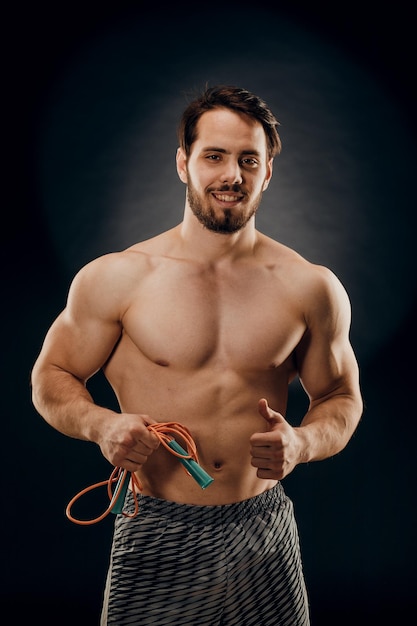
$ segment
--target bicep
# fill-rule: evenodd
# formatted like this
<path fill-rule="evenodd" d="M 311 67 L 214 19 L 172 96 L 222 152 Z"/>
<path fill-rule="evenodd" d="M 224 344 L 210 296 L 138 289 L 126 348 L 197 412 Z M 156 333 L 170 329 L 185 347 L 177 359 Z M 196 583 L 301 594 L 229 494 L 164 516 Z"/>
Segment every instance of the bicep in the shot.
<path fill-rule="evenodd" d="M 296 350 L 297 367 L 300 380 L 310 399 L 311 403 L 322 400 L 337 394 L 350 394 L 356 389 L 358 378 L 358 368 L 355 356 L 349 338 L 351 318 L 351 312 L 350 303 L 346 292 L 338 280 L 332 273 L 327 271 L 322 273 L 321 280 L 309 297 L 309 305 L 307 309 L 307 330 L 302 340 Z"/>
<path fill-rule="evenodd" d="M 115 302 L 99 288 L 102 284 L 92 279 L 88 272 L 82 272 L 73 282 L 70 289 L 66 306 L 51 326 L 45 338 L 38 360 L 38 366 L 57 368 L 70 373 L 84 382 L 101 368 L 110 355 L 120 336 L 121 330 L 120 317 Z"/>
<path fill-rule="evenodd" d="M 120 327 L 118 323 L 105 322 L 95 319 L 72 319 L 66 308 L 53 323 L 47 334 L 38 360 L 46 365 L 69 372 L 84 382 L 100 369 L 110 355 L 120 335 Z"/>

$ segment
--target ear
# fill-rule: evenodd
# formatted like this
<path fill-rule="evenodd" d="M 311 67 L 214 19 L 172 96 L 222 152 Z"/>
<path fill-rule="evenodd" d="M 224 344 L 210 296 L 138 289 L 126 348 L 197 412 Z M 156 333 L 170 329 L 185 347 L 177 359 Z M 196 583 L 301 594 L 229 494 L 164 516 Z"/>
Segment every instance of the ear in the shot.
<path fill-rule="evenodd" d="M 268 188 L 269 184 L 270 181 L 272 177 L 273 167 L 273 159 L 270 159 L 270 160 L 267 165 L 267 173 L 264 182 L 263 187 L 263 191 L 264 191 Z"/>
<path fill-rule="evenodd" d="M 180 179 L 183 183 L 187 184 L 188 181 L 187 176 L 187 168 L 186 166 L 187 162 L 187 158 L 183 149 L 178 147 L 176 155 L 176 160 L 177 172 Z"/>

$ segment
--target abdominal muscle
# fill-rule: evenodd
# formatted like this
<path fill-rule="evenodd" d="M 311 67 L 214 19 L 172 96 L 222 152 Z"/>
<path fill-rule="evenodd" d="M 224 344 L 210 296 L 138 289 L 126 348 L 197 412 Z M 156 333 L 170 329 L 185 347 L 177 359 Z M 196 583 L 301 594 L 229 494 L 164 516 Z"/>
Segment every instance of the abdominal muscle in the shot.
<path fill-rule="evenodd" d="M 269 425 L 258 412 L 258 400 L 265 397 L 271 407 L 285 415 L 288 384 L 288 372 L 285 367 L 263 372 L 249 372 L 217 371 L 214 367 L 203 368 L 196 372 L 177 372 L 172 368 L 148 363 L 147 367 L 135 373 L 129 368 L 129 375 L 112 377 L 113 366 L 109 364 L 106 374 L 116 393 L 122 412 L 148 414 L 150 421 L 179 423 L 188 429 L 196 445 L 199 463 L 214 480 L 205 490 L 188 474 L 180 461 L 162 445 L 150 456 L 137 475 L 141 485 L 143 494 L 167 500 L 198 505 L 218 505 L 241 501 L 259 494 L 273 487 L 277 481 L 257 478 L 256 469 L 251 465 L 250 438 L 253 433 L 266 431 Z M 185 449 L 185 445 L 179 436 L 175 438 Z"/>
<path fill-rule="evenodd" d="M 215 505 L 232 503 L 252 497 L 272 487 L 277 482 L 257 478 L 255 468 L 251 465 L 250 448 L 250 437 L 255 431 L 265 430 L 264 424 L 256 416 L 256 407 L 252 414 L 235 414 L 212 416 L 202 416 L 199 423 L 194 419 L 181 419 L 181 424 L 187 426 L 196 444 L 199 464 L 214 480 L 205 490 L 188 474 L 179 459 L 161 445 L 158 450 L 150 456 L 138 476 L 141 483 L 143 494 L 182 503 Z M 180 437 L 176 437 L 177 441 L 185 447 Z"/>
<path fill-rule="evenodd" d="M 250 456 L 248 450 L 248 439 L 244 439 L 243 451 L 238 452 L 239 445 L 235 438 L 234 445 L 230 447 L 228 457 L 221 455 L 218 450 L 209 451 L 211 446 L 202 446 L 208 448 L 208 454 L 199 454 L 199 463 L 208 474 L 213 478 L 213 482 L 204 489 L 188 474 L 178 459 L 164 449 L 160 449 L 152 455 L 138 475 L 139 480 L 142 485 L 141 492 L 146 495 L 177 502 L 199 505 L 220 505 L 241 501 L 254 496 L 272 487 L 277 481 L 256 478 L 256 469 L 250 465 Z M 208 463 L 205 459 L 207 456 L 212 459 Z"/>

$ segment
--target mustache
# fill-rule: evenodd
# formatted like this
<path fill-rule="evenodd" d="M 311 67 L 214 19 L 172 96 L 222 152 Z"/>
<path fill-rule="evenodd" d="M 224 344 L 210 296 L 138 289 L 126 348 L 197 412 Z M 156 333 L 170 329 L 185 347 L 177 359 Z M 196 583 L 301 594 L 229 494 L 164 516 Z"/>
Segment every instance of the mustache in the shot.
<path fill-rule="evenodd" d="M 246 195 L 245 192 L 239 184 L 235 184 L 231 185 L 227 184 L 225 184 L 218 188 L 208 188 L 208 192 L 215 192 L 219 193 L 232 192 L 234 193 Z"/>

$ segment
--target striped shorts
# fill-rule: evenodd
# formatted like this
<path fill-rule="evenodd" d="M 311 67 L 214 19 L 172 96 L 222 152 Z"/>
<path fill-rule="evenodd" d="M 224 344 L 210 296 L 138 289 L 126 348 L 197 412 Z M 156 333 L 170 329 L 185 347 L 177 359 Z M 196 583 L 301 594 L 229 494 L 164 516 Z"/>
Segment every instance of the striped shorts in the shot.
<path fill-rule="evenodd" d="M 250 499 L 230 505 L 202 506 L 179 504 L 145 496 L 139 496 L 139 514 L 134 518 L 116 517 L 110 564 L 104 596 L 101 626 L 308 626 L 310 622 L 307 596 L 301 561 L 298 534 L 292 503 L 279 482 L 274 488 Z M 126 497 L 125 511 L 133 511 L 133 499 L 130 491 Z"/>

